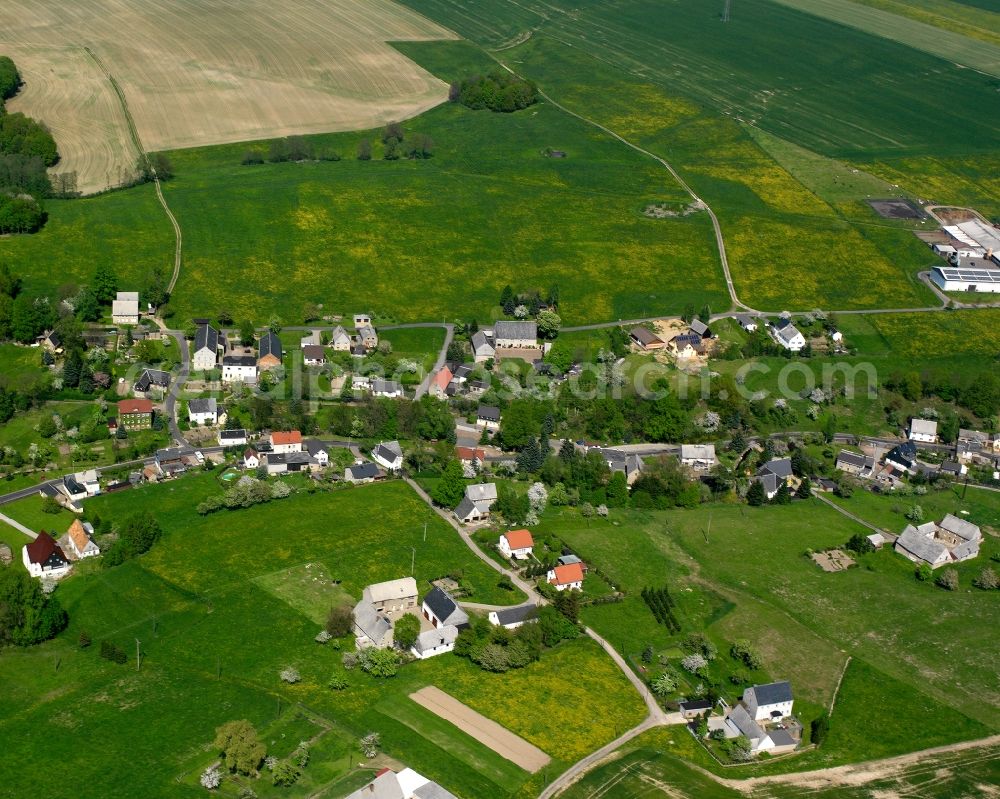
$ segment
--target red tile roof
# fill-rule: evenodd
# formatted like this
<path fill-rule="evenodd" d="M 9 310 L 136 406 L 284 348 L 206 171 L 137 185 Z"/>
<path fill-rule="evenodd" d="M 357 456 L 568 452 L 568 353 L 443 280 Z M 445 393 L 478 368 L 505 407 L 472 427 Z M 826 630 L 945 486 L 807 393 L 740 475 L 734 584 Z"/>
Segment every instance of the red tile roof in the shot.
<path fill-rule="evenodd" d="M 523 529 L 506 532 L 503 534 L 507 541 L 510 548 L 514 549 L 529 548 L 533 547 L 533 538 L 529 530 Z"/>
<path fill-rule="evenodd" d="M 43 530 L 39 532 L 37 538 L 26 546 L 28 553 L 30 562 L 39 564 L 43 564 L 51 557 L 53 553 L 57 553 L 65 561 L 65 556 L 53 537 Z"/>
<path fill-rule="evenodd" d="M 584 577 L 583 568 L 581 563 L 573 563 L 569 564 L 556 566 L 554 570 L 555 576 L 550 582 L 555 585 L 565 585 L 583 581 Z"/>
<path fill-rule="evenodd" d="M 118 410 L 119 414 L 149 413 L 153 413 L 153 404 L 150 400 L 144 399 L 132 399 L 128 400 L 123 400 L 118 402 Z"/>
<path fill-rule="evenodd" d="M 68 531 L 69 536 L 78 551 L 83 551 L 90 541 L 89 537 L 79 519 L 74 519 Z"/>
<path fill-rule="evenodd" d="M 432 384 L 443 390 L 446 388 L 454 376 L 451 371 L 447 366 L 443 367 L 436 373 L 432 379 Z"/>
<path fill-rule="evenodd" d="M 477 459 L 481 461 L 485 460 L 485 450 L 478 448 L 474 448 L 459 446 L 455 449 L 458 460 L 470 460 Z"/>
<path fill-rule="evenodd" d="M 272 445 L 282 445 L 293 444 L 302 442 L 302 437 L 300 431 L 294 430 L 296 431 L 284 431 L 272 432 L 271 437 L 271 441 Z"/>

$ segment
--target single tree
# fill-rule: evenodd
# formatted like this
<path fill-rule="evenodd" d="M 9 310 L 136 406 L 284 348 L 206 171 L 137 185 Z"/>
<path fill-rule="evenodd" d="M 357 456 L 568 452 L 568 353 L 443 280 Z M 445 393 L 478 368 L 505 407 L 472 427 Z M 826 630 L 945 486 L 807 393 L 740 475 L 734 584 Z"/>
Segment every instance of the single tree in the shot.
<path fill-rule="evenodd" d="M 246 775 L 255 775 L 266 754 L 266 747 L 259 739 L 257 732 L 251 723 L 246 719 L 228 722 L 217 728 L 214 745 L 222 756 L 229 770 Z"/>
<path fill-rule="evenodd" d="M 420 632 L 420 622 L 416 615 L 408 613 L 402 616 L 395 624 L 393 630 L 393 635 L 395 643 L 404 650 L 408 650 L 415 643 Z"/>

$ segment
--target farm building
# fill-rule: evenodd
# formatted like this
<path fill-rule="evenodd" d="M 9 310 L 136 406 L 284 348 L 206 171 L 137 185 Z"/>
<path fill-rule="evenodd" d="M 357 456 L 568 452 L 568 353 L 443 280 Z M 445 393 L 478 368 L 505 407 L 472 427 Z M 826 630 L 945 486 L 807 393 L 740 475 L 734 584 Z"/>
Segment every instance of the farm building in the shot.
<path fill-rule="evenodd" d="M 1000 269 L 995 265 L 987 268 L 984 261 L 976 260 L 971 260 L 960 266 L 935 267 L 931 273 L 931 280 L 942 290 L 948 292 L 965 292 L 1000 293 Z"/>
<path fill-rule="evenodd" d="M 537 347 L 537 324 L 533 321 L 511 321 L 503 320 L 496 322 L 494 329 L 494 347 L 499 348 L 532 348 Z"/>
<path fill-rule="evenodd" d="M 461 609 L 452 597 L 441 588 L 435 586 L 424 599 L 421 608 L 422 615 L 436 628 L 451 626 L 461 629 L 469 625 L 469 615 Z"/>
<path fill-rule="evenodd" d="M 634 343 L 644 350 L 661 349 L 667 345 L 661 338 L 645 327 L 637 326 L 630 331 L 630 337 Z"/>
<path fill-rule="evenodd" d="M 896 541 L 895 550 L 915 563 L 926 563 L 935 568 L 951 563 L 965 561 L 978 556 L 982 535 L 979 527 L 948 513 L 940 523 L 929 522 L 916 527 L 908 525 Z"/>
<path fill-rule="evenodd" d="M 537 606 L 530 604 L 490 611 L 488 617 L 491 624 L 495 626 L 501 626 L 507 629 L 515 629 L 526 623 L 536 620 L 537 616 Z"/>
<path fill-rule="evenodd" d="M 112 319 L 114 324 L 119 325 L 133 325 L 138 324 L 139 318 L 139 292 L 124 292 L 118 291 L 115 299 L 112 303 Z"/>

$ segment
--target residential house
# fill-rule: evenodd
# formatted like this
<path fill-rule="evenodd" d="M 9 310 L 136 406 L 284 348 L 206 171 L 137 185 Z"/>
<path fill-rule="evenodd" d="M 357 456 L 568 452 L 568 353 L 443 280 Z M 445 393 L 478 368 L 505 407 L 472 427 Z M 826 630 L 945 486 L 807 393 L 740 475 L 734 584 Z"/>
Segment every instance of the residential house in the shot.
<path fill-rule="evenodd" d="M 272 452 L 265 455 L 265 464 L 268 475 L 273 475 L 291 472 L 299 472 L 310 471 L 314 463 L 312 456 L 307 451 L 299 451 L 295 452 L 280 453 Z"/>
<path fill-rule="evenodd" d="M 60 482 L 58 487 L 58 491 L 67 497 L 71 503 L 76 503 L 88 497 L 88 493 L 85 487 L 76 479 L 75 475 L 65 475 Z"/>
<path fill-rule="evenodd" d="M 843 449 L 838 452 L 835 463 L 835 468 L 846 473 L 862 477 L 868 477 L 872 474 L 876 460 L 871 456 L 856 453 Z"/>
<path fill-rule="evenodd" d="M 398 774 L 387 768 L 382 768 L 373 779 L 361 788 L 347 796 L 345 799 L 458 799 L 455 795 L 445 789 L 437 783 L 431 781 L 409 768 L 402 769 Z"/>
<path fill-rule="evenodd" d="M 219 354 L 225 351 L 224 339 L 216 329 L 211 324 L 202 324 L 197 327 L 192 348 L 192 368 L 196 371 L 209 371 L 215 369 L 217 365 Z"/>
<path fill-rule="evenodd" d="M 273 452 L 278 453 L 284 453 L 301 452 L 303 439 L 301 433 L 297 430 L 291 431 L 275 431 L 270 434 L 269 441 Z"/>
<path fill-rule="evenodd" d="M 981 459 L 990 460 L 992 445 L 989 434 L 980 431 L 961 428 L 958 433 L 956 447 L 956 457 L 959 462 L 967 463 L 975 459 Z"/>
<path fill-rule="evenodd" d="M 159 474 L 165 477 L 172 477 L 181 475 L 189 469 L 199 465 L 202 461 L 200 454 L 190 447 L 171 447 L 157 450 L 154 456 L 154 463 Z"/>
<path fill-rule="evenodd" d="M 403 466 L 404 458 L 399 441 L 380 442 L 371 453 L 373 460 L 387 470 L 393 472 L 399 471 Z"/>
<path fill-rule="evenodd" d="M 943 461 L 940 467 L 940 473 L 954 477 L 959 477 L 966 474 L 968 471 L 968 467 L 964 464 L 954 461 Z"/>
<path fill-rule="evenodd" d="M 736 314 L 733 318 L 735 319 L 742 329 L 746 332 L 751 333 L 756 331 L 758 326 L 756 318 L 746 314 Z"/>
<path fill-rule="evenodd" d="M 498 545 L 499 551 L 506 557 L 521 560 L 530 558 L 533 553 L 533 538 L 531 532 L 525 529 L 520 529 L 506 532 L 500 535 Z"/>
<path fill-rule="evenodd" d="M 348 467 L 345 471 L 345 481 L 352 483 L 367 483 L 372 482 L 381 476 L 377 465 L 370 462 L 360 463 Z"/>
<path fill-rule="evenodd" d="M 369 324 L 365 324 L 356 328 L 357 332 L 358 341 L 364 348 L 367 351 L 377 348 L 379 341 L 376 330 Z"/>
<path fill-rule="evenodd" d="M 627 453 L 613 449 L 604 449 L 598 448 L 597 450 L 605 461 L 612 473 L 620 472 L 625 475 L 627 485 L 631 486 L 640 476 L 644 466 L 641 456 L 634 453 Z"/>
<path fill-rule="evenodd" d="M 687 333 L 689 334 L 680 334 L 672 338 L 668 344 L 669 350 L 679 359 L 688 359 L 703 354 L 704 350 L 701 337 L 696 334 Z"/>
<path fill-rule="evenodd" d="M 277 367 L 281 365 L 283 357 L 283 350 L 279 337 L 275 333 L 268 331 L 259 338 L 258 345 L 257 368 L 261 371 L 266 371 Z"/>
<path fill-rule="evenodd" d="M 145 369 L 133 386 L 133 392 L 141 394 L 147 394 L 155 389 L 162 392 L 169 388 L 170 382 L 170 375 L 167 371 L 152 369 Z"/>
<path fill-rule="evenodd" d="M 127 430 L 151 429 L 153 418 L 153 403 L 147 399 L 130 399 L 118 401 L 118 422 Z"/>
<path fill-rule="evenodd" d="M 631 329 L 629 334 L 632 341 L 642 349 L 648 351 L 661 349 L 666 346 L 666 342 L 646 327 L 638 326 Z"/>
<path fill-rule="evenodd" d="M 558 565 L 548 571 L 546 581 L 558 591 L 562 591 L 570 589 L 582 590 L 582 586 L 584 575 L 582 563 L 575 563 L 564 565 Z"/>
<path fill-rule="evenodd" d="M 60 354 L 63 350 L 61 336 L 57 331 L 51 330 L 38 337 L 37 341 L 43 349 L 53 354 Z"/>
<path fill-rule="evenodd" d="M 243 383 L 254 384 L 257 380 L 257 359 L 251 355 L 241 355 L 231 354 L 223 356 L 222 382 L 227 383 Z"/>
<path fill-rule="evenodd" d="M 416 581 L 412 576 L 397 579 L 369 585 L 363 591 L 363 599 L 373 605 L 376 610 L 392 613 L 403 613 L 418 608 L 418 594 Z"/>
<path fill-rule="evenodd" d="M 434 629 L 421 632 L 410 649 L 410 653 L 417 659 L 424 659 L 453 651 L 459 632 L 458 626 L 446 625 Z"/>
<path fill-rule="evenodd" d="M 485 332 L 478 331 L 471 336 L 471 345 L 475 362 L 482 363 L 490 360 L 495 357 L 495 348 L 492 342 Z"/>
<path fill-rule="evenodd" d="M 260 465 L 260 455 L 256 449 L 252 448 L 247 448 L 244 452 L 243 460 L 245 469 L 257 469 Z"/>
<path fill-rule="evenodd" d="M 466 522 L 478 521 L 488 517 L 491 509 L 497 498 L 497 487 L 495 483 L 484 483 L 478 484 L 466 485 L 465 494 L 454 512 L 459 521 Z"/>
<path fill-rule="evenodd" d="M 439 399 L 445 399 L 447 396 L 447 389 L 454 376 L 451 370 L 445 365 L 432 376 L 428 390 L 431 395 Z"/>
<path fill-rule="evenodd" d="M 537 325 L 535 321 L 499 321 L 494 324 L 493 336 L 495 349 L 516 348 L 537 348 L 538 344 L 537 337 Z"/>
<path fill-rule="evenodd" d="M 377 397 L 396 398 L 400 398 L 404 396 L 404 390 L 402 385 L 398 381 L 379 379 L 374 379 L 371 383 L 373 395 Z"/>
<path fill-rule="evenodd" d="M 356 329 L 366 325 L 371 325 L 372 320 L 370 315 L 365 313 L 353 314 L 353 324 Z"/>
<path fill-rule="evenodd" d="M 793 704 L 792 690 L 789 681 L 780 681 L 761 685 L 756 685 L 746 688 L 743 695 L 742 701 L 754 721 L 776 721 L 791 716 Z"/>
<path fill-rule="evenodd" d="M 139 296 L 138 292 L 124 292 L 118 291 L 116 299 L 112 301 L 112 320 L 115 325 L 134 325 L 138 324 L 139 318 Z"/>
<path fill-rule="evenodd" d="M 480 465 L 485 461 L 486 455 L 485 449 L 461 446 L 456 446 L 455 451 L 456 458 L 464 465 L 471 465 L 475 467 Z"/>
<path fill-rule="evenodd" d="M 738 703 L 730 712 L 725 721 L 725 725 L 727 737 L 737 737 L 741 735 L 745 737 L 749 744 L 751 754 L 755 755 L 772 750 L 774 745 L 767 732 L 757 723 L 744 705 Z"/>
<path fill-rule="evenodd" d="M 588 571 L 588 566 L 575 554 L 569 553 L 571 554 L 566 554 L 560 555 L 557 561 L 559 565 L 566 565 L 579 564 L 585 575 Z"/>
<path fill-rule="evenodd" d="M 339 325 L 331 332 L 330 345 L 336 352 L 351 352 L 351 338 L 343 327 Z"/>
<path fill-rule="evenodd" d="M 248 432 L 244 429 L 232 429 L 228 430 L 221 430 L 218 434 L 217 440 L 219 445 L 223 447 L 228 447 L 243 446 L 247 444 L 248 440 Z"/>
<path fill-rule="evenodd" d="M 393 629 L 392 624 L 384 612 L 375 607 L 370 601 L 363 599 L 356 604 L 353 613 L 353 629 L 356 639 L 356 647 L 360 649 L 371 647 L 380 649 L 391 647 L 393 643 Z"/>
<path fill-rule="evenodd" d="M 75 518 L 67 532 L 67 541 L 68 549 L 63 549 L 76 559 L 82 559 L 99 555 L 101 550 L 92 539 L 93 527 Z"/>
<path fill-rule="evenodd" d="M 778 344 L 789 351 L 798 352 L 805 347 L 806 341 L 803 335 L 792 323 L 789 319 L 781 319 L 772 329 L 772 333 L 773 337 Z"/>
<path fill-rule="evenodd" d="M 537 619 L 537 606 L 532 604 L 522 605 L 488 612 L 488 621 L 495 626 L 501 626 L 508 630 L 512 630 Z"/>
<path fill-rule="evenodd" d="M 25 567 L 31 576 L 39 578 L 44 577 L 57 578 L 63 576 L 69 572 L 71 568 L 70 562 L 53 537 L 43 530 L 39 532 L 35 540 L 23 547 L 22 558 Z"/>
<path fill-rule="evenodd" d="M 303 442 L 303 448 L 307 451 L 313 462 L 319 468 L 326 468 L 329 464 L 329 450 L 326 444 L 315 439 L 309 439 Z"/>
<path fill-rule="evenodd" d="M 895 543 L 895 550 L 917 564 L 928 563 L 933 570 L 944 565 L 965 561 L 978 556 L 982 537 L 980 528 L 976 525 L 948 513 L 941 522 L 929 522 L 918 526 L 908 525 Z"/>
<path fill-rule="evenodd" d="M 689 323 L 689 333 L 692 334 L 697 335 L 703 340 L 709 340 L 715 338 L 715 337 L 710 328 L 706 323 L 699 319 L 695 318 Z"/>
<path fill-rule="evenodd" d="M 937 429 L 937 421 L 913 418 L 910 423 L 908 438 L 912 441 L 927 443 L 932 443 L 936 442 L 938 438 Z"/>
<path fill-rule="evenodd" d="M 195 398 L 188 401 L 188 414 L 189 422 L 194 425 L 214 425 L 218 423 L 219 419 L 219 410 L 217 404 L 217 400 L 213 397 L 208 398 Z"/>
<path fill-rule="evenodd" d="M 320 366 L 326 363 L 325 348 L 320 345 L 310 344 L 302 347 L 303 359 L 304 366 Z"/>
<path fill-rule="evenodd" d="M 830 337 L 832 342 L 836 344 L 841 344 L 843 341 L 843 336 L 842 332 L 835 328 L 830 327 L 827 331 Z"/>
<path fill-rule="evenodd" d="M 99 475 L 96 469 L 89 469 L 68 475 L 64 480 L 63 485 L 67 487 L 67 491 L 63 492 L 68 494 L 68 487 L 71 483 L 75 488 L 74 495 L 78 492 L 83 492 L 83 498 L 95 496 L 101 493 L 100 490 Z"/>
<path fill-rule="evenodd" d="M 681 464 L 698 471 L 705 471 L 709 470 L 715 466 L 717 462 L 716 452 L 714 444 L 682 444 L 680 450 L 680 460 Z"/>
<path fill-rule="evenodd" d="M 479 405 L 477 412 L 476 426 L 488 430 L 498 430 L 500 425 L 501 417 L 501 413 L 498 407 L 493 406 Z"/>
<path fill-rule="evenodd" d="M 906 441 L 892 448 L 885 456 L 885 463 L 905 473 L 909 473 L 913 471 L 915 466 L 917 453 L 916 446 L 912 441 Z"/>
<path fill-rule="evenodd" d="M 782 458 L 769 461 L 760 467 L 755 475 L 754 480 L 763 484 L 767 498 L 772 499 L 778 492 L 782 483 L 791 486 L 794 482 L 794 475 L 792 471 L 790 458 Z"/>
<path fill-rule="evenodd" d="M 469 625 L 469 615 L 461 609 L 452 597 L 440 587 L 435 587 L 424 598 L 421 609 L 424 618 L 431 622 L 433 627 L 439 628 L 451 625 L 461 629 Z"/>
<path fill-rule="evenodd" d="M 707 699 L 697 699 L 695 700 L 686 700 L 679 702 L 678 710 L 683 718 L 687 720 L 693 720 L 703 717 L 706 711 L 710 712 L 714 708 L 714 703 Z"/>

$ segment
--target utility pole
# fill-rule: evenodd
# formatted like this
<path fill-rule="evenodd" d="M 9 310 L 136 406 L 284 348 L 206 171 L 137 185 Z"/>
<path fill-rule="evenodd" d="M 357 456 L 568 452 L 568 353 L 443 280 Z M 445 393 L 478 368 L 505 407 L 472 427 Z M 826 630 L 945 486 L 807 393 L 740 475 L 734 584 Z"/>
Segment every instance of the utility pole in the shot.
<path fill-rule="evenodd" d="M 140 669 L 140 641 L 137 637 L 135 640 L 136 646 L 136 661 L 137 673 Z"/>
<path fill-rule="evenodd" d="M 411 560 L 411 577 L 414 573 L 415 563 L 415 554 L 416 550 L 415 547 L 411 547 L 411 553 L 412 551 Z"/>
<path fill-rule="evenodd" d="M 423 531 L 423 542 L 426 542 L 427 526 L 427 521 L 425 521 Z"/>
<path fill-rule="evenodd" d="M 732 0 L 725 0 L 724 8 L 722 18 L 722 22 L 726 23 L 730 21 L 730 17 L 731 11 Z"/>

